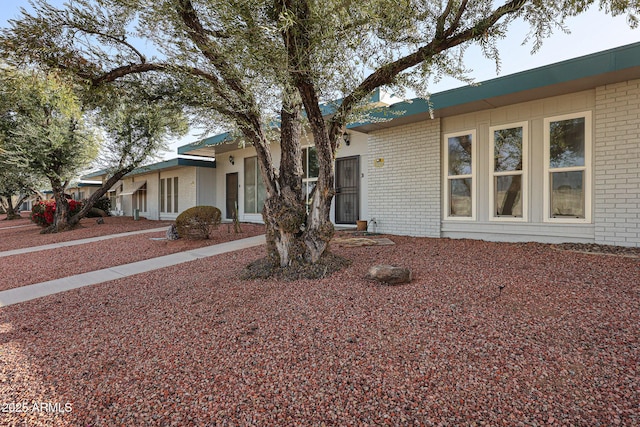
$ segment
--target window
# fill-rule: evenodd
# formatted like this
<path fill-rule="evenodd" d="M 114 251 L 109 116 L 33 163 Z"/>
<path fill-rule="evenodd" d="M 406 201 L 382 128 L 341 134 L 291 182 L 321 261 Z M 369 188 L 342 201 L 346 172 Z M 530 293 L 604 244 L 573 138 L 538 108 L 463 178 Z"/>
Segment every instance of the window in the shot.
<path fill-rule="evenodd" d="M 303 190 L 306 195 L 306 205 L 308 210 L 312 200 L 311 195 L 317 183 L 319 171 L 317 152 L 315 147 L 307 147 L 302 149 L 303 180 Z"/>
<path fill-rule="evenodd" d="M 475 195 L 476 182 L 475 177 L 475 130 L 462 133 L 448 134 L 444 136 L 445 186 L 445 218 L 450 219 L 475 219 L 476 204 Z"/>
<path fill-rule="evenodd" d="M 591 200 L 590 190 L 591 122 L 591 112 L 580 113 L 545 119 L 545 168 L 544 183 L 545 193 L 544 198 L 545 220 L 552 222 L 590 222 Z"/>
<path fill-rule="evenodd" d="M 147 212 L 147 186 L 148 185 L 144 184 L 136 191 L 135 196 L 134 208 L 138 209 L 141 212 Z"/>
<path fill-rule="evenodd" d="M 244 212 L 256 214 L 262 212 L 263 207 L 266 196 L 266 190 L 258 168 L 257 157 L 244 158 Z"/>
<path fill-rule="evenodd" d="M 490 170 L 491 176 L 490 204 L 492 211 L 490 218 L 501 220 L 526 220 L 527 206 L 527 157 L 528 127 L 527 122 L 493 127 L 490 128 L 491 162 Z"/>
<path fill-rule="evenodd" d="M 179 209 L 178 198 L 178 177 L 160 179 L 160 209 L 162 213 L 178 213 Z"/>
<path fill-rule="evenodd" d="M 179 212 L 178 195 L 178 188 L 179 190 L 178 181 L 178 177 L 174 177 L 173 179 L 174 187 L 174 195 L 173 200 L 174 204 L 174 208 L 173 212 L 177 213 Z"/>

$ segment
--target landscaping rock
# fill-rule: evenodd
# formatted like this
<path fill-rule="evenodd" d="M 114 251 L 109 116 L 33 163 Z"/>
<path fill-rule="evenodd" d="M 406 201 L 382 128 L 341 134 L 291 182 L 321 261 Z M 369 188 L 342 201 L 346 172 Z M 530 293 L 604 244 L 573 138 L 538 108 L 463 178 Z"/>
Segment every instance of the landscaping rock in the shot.
<path fill-rule="evenodd" d="M 402 267 L 397 267 L 389 265 L 378 265 L 370 268 L 366 277 L 369 279 L 378 281 L 390 285 L 395 285 L 409 283 L 412 279 L 412 273 L 410 269 Z"/>
<path fill-rule="evenodd" d="M 178 240 L 180 237 L 177 231 L 177 228 L 175 224 L 172 224 L 168 229 L 166 233 L 167 240 L 171 241 Z"/>

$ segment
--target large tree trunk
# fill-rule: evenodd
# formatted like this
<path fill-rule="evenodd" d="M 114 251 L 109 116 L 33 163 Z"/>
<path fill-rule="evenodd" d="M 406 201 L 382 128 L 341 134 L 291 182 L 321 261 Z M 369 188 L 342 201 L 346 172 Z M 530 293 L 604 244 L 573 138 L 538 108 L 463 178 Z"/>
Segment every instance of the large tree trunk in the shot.
<path fill-rule="evenodd" d="M 42 233 L 55 233 L 63 231 L 69 228 L 68 220 L 69 204 L 65 196 L 65 192 L 67 183 L 63 183 L 57 179 L 50 179 L 52 187 L 55 203 L 56 201 L 56 209 L 54 215 L 53 223 L 48 227 L 42 230 Z"/>
<path fill-rule="evenodd" d="M 302 236 L 306 220 L 305 194 L 302 187 L 303 170 L 302 165 L 302 153 L 300 141 L 302 132 L 301 121 L 301 103 L 298 97 L 292 91 L 287 98 L 291 101 L 283 107 L 281 114 L 281 159 L 277 184 L 273 186 L 266 185 L 268 196 L 263 211 L 263 217 L 266 226 L 268 255 L 273 263 L 282 267 L 290 266 L 293 261 L 301 262 L 305 260 L 305 247 Z M 261 170 L 268 170 L 267 164 Z M 268 180 L 269 176 L 262 176 Z"/>
<path fill-rule="evenodd" d="M 79 222 L 83 218 L 89 213 L 97 201 L 108 192 L 110 188 L 114 185 L 123 177 L 135 168 L 132 164 L 131 166 L 120 170 L 115 173 L 107 180 L 86 200 L 80 210 L 73 216 L 68 219 L 68 223 L 70 227 L 75 227 Z"/>
<path fill-rule="evenodd" d="M 20 215 L 16 213 L 16 207 L 20 205 L 20 201 L 14 206 L 11 196 L 7 196 L 6 198 L 5 196 L 6 202 L 6 204 L 2 204 L 5 206 L 6 212 L 6 220 L 20 219 Z"/>

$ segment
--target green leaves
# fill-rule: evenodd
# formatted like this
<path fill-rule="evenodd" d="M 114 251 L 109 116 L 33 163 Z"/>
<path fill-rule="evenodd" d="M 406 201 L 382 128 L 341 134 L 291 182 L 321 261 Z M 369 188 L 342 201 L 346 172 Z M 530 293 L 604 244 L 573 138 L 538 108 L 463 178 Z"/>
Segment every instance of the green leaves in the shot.
<path fill-rule="evenodd" d="M 4 131 L 2 136 L 4 151 L 4 161 L 29 170 L 32 175 L 65 181 L 71 179 L 96 156 L 99 141 L 95 133 L 85 125 L 80 104 L 71 86 L 57 75 L 18 71 L 5 68 L 0 71 L 0 93 L 6 103 L 3 117 L 8 126 L 3 126 Z"/>

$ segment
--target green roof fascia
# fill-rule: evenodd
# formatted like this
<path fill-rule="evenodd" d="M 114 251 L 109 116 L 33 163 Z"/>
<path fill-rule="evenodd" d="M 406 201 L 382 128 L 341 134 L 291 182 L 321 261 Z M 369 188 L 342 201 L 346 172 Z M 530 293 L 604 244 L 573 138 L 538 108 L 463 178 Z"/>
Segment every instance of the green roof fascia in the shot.
<path fill-rule="evenodd" d="M 572 81 L 640 66 L 640 42 L 624 46 L 517 73 L 485 81 L 477 85 L 461 87 L 433 94 L 430 98 L 433 111 L 483 100 Z M 394 104 L 381 111 L 376 111 L 371 114 L 373 118 L 386 120 L 429 112 L 429 102 L 423 99 L 417 98 L 412 100 Z M 367 121 L 349 124 L 347 128 L 354 128 L 373 123 L 373 121 Z"/>
<path fill-rule="evenodd" d="M 153 171 L 157 171 L 182 166 L 216 168 L 216 161 L 209 161 L 181 158 L 177 158 L 140 167 L 135 169 L 126 175 L 124 176 L 130 176 L 148 173 Z M 109 172 L 105 169 L 103 169 L 81 177 L 84 179 L 99 177 L 106 175 Z"/>
<path fill-rule="evenodd" d="M 210 137 L 182 146 L 178 147 L 178 154 L 186 154 L 191 151 L 198 149 L 203 148 L 210 146 L 216 146 L 224 143 L 231 142 L 235 139 L 234 138 L 231 132 L 226 132 Z"/>

